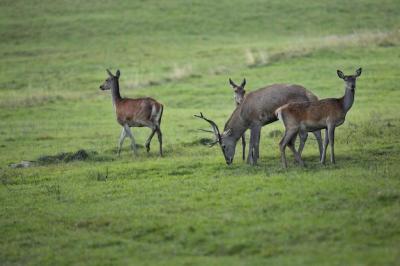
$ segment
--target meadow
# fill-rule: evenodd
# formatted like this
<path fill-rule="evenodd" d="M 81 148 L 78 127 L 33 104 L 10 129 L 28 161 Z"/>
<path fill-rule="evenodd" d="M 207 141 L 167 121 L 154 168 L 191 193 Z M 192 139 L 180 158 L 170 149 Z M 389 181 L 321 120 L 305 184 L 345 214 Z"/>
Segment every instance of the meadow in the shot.
<path fill-rule="evenodd" d="M 400 113 L 400 2 L 396 0 L 318 1 L 260 0 L 184 1 L 180 0 L 158 1 L 42 1 L 0 0 L 0 261 L 1 265 L 340 265 L 400 265 Z M 262 131 L 258 166 L 250 166 L 241 160 L 239 144 L 233 165 L 227 167 L 219 147 L 209 148 L 202 144 L 213 136 L 197 129 L 208 129 L 208 125 L 192 115 L 202 112 L 222 126 L 234 109 L 233 93 L 227 78 L 240 82 L 245 76 L 247 92 L 275 83 L 301 84 L 321 98 L 343 96 L 344 84 L 336 75 L 337 68 L 351 75 L 359 66 L 364 70 L 357 83 L 355 102 L 344 123 L 336 132 L 336 164 L 319 165 L 316 141 L 310 136 L 303 155 L 307 167 L 298 167 L 288 151 L 289 167 L 286 171 L 281 167 L 278 144 L 284 129 L 280 122 L 267 125 Z M 159 158 L 157 138 L 153 139 L 151 150 L 148 155 L 143 146 L 150 130 L 134 128 L 133 132 L 139 147 L 139 156 L 132 156 L 127 139 L 120 157 L 116 153 L 120 127 L 116 122 L 110 94 L 98 89 L 107 76 L 105 68 L 121 71 L 120 86 L 122 95 L 128 97 L 152 96 L 165 106 L 161 127 L 164 138 L 164 157 Z M 23 161 L 35 161 L 30 167 L 13 169 L 10 165 Z M 85 157 L 70 156 L 80 150 L 85 150 Z"/>

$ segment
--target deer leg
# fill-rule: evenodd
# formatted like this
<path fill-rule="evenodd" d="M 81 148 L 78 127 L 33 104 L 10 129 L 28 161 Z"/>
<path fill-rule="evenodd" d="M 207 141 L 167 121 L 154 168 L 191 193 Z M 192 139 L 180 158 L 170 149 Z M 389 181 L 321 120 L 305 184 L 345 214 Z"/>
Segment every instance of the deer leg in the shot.
<path fill-rule="evenodd" d="M 120 156 L 120 154 L 122 146 L 123 143 L 125 138 L 126 138 L 126 133 L 125 128 L 122 128 L 122 129 L 118 143 L 118 156 Z"/>
<path fill-rule="evenodd" d="M 135 140 L 130 128 L 128 125 L 124 125 L 126 126 L 124 127 L 127 135 L 131 140 L 131 147 L 134 154 L 136 155 L 138 154 L 137 151 Z"/>
<path fill-rule="evenodd" d="M 320 160 L 322 156 L 323 147 L 322 146 L 322 141 L 321 130 L 317 130 L 319 131 L 314 131 L 313 134 L 314 134 L 317 141 L 318 142 L 319 154 Z"/>
<path fill-rule="evenodd" d="M 248 153 L 247 163 L 251 165 L 255 165 L 257 163 L 258 155 L 257 147 L 259 143 L 260 126 L 256 126 L 251 128 L 250 136 L 249 155 Z"/>
<path fill-rule="evenodd" d="M 284 135 L 279 144 L 280 148 L 282 165 L 283 165 L 283 168 L 287 168 L 287 162 L 285 152 L 286 147 L 291 140 L 296 136 L 297 131 L 295 130 L 286 130 Z"/>
<path fill-rule="evenodd" d="M 156 130 L 159 142 L 159 152 L 161 157 L 163 156 L 162 147 L 162 134 L 161 130 L 159 126 L 157 126 Z"/>
<path fill-rule="evenodd" d="M 294 155 L 296 161 L 302 166 L 304 166 L 304 163 L 302 159 L 301 160 L 301 156 L 300 153 L 295 150 L 295 145 L 296 135 L 294 135 L 294 137 L 288 142 L 287 146 L 290 148 Z M 307 132 L 305 132 L 305 135 L 307 135 Z M 304 142 L 303 145 L 304 147 Z M 301 138 L 300 139 L 301 141 Z"/>
<path fill-rule="evenodd" d="M 146 141 L 145 146 L 148 153 L 150 150 L 150 143 L 153 137 L 156 132 L 157 129 L 156 128 L 152 128 L 152 132 L 151 133 Z"/>
<path fill-rule="evenodd" d="M 335 128 L 334 126 L 330 126 L 329 128 L 328 126 L 328 133 L 329 143 L 330 141 L 331 152 L 330 157 L 331 163 L 335 164 L 334 146 L 334 138 Z"/>
<path fill-rule="evenodd" d="M 250 132 L 249 149 L 247 159 L 247 164 L 253 165 L 253 151 L 254 135 L 253 131 L 251 128 Z"/>
<path fill-rule="evenodd" d="M 323 145 L 323 149 L 322 154 L 320 159 L 320 163 L 323 164 L 325 164 L 326 154 L 326 152 L 327 146 L 329 142 L 328 133 L 328 129 L 326 129 L 325 133 L 325 137 Z"/>
<path fill-rule="evenodd" d="M 257 160 L 259 157 L 259 147 L 260 139 L 261 127 L 259 126 L 257 126 L 256 131 L 254 146 L 255 148 L 256 162 L 257 164 Z"/>
<path fill-rule="evenodd" d="M 300 144 L 298 149 L 298 153 L 301 155 L 304 148 L 305 143 L 308 137 L 308 133 L 304 131 L 301 131 L 300 129 L 299 136 L 300 140 Z"/>
<path fill-rule="evenodd" d="M 244 132 L 241 138 L 242 140 L 242 158 L 244 162 L 245 159 L 245 155 L 246 143 L 245 134 Z"/>

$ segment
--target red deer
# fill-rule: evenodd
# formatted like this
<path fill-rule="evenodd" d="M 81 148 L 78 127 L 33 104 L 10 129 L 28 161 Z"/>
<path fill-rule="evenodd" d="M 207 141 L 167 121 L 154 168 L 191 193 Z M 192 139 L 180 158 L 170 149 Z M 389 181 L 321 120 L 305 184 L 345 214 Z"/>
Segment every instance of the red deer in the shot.
<path fill-rule="evenodd" d="M 200 113 L 197 117 L 205 120 L 212 126 L 216 139 L 211 145 L 218 143 L 220 144 L 225 160 L 228 165 L 232 163 L 234 157 L 236 144 L 239 139 L 248 128 L 251 131 L 250 136 L 249 152 L 248 154 L 247 163 L 252 165 L 256 164 L 259 157 L 259 150 L 260 132 L 262 127 L 277 120 L 275 110 L 285 104 L 292 102 L 301 102 L 316 101 L 319 99 L 313 94 L 300 85 L 276 84 L 248 93 L 241 104 L 235 109 L 226 123 L 224 128 L 224 132 L 221 134 L 216 124 L 211 120 L 206 118 Z M 320 148 L 322 145 L 320 131 L 315 131 L 314 134 L 318 141 Z"/>
<path fill-rule="evenodd" d="M 280 143 L 281 158 L 284 169 L 287 167 L 285 152 L 286 145 L 292 149 L 297 161 L 303 166 L 303 162 L 300 155 L 292 148 L 294 139 L 298 133 L 300 136 L 300 141 L 303 142 L 302 137 L 309 132 L 317 130 L 326 129 L 322 155 L 319 160 L 323 164 L 325 163 L 326 151 L 328 143 L 330 143 L 331 151 L 330 161 L 335 164 L 334 147 L 334 138 L 335 128 L 343 124 L 347 113 L 353 105 L 355 93 L 356 79 L 361 75 L 362 69 L 359 67 L 354 75 L 345 76 L 341 70 L 336 70 L 339 77 L 345 81 L 345 93 L 343 97 L 339 98 L 328 98 L 313 102 L 291 103 L 284 105 L 276 110 L 276 114 L 283 123 L 285 127 L 285 133 Z"/>
<path fill-rule="evenodd" d="M 101 90 L 111 90 L 113 104 L 115 108 L 117 122 L 123 127 L 118 144 L 118 155 L 120 155 L 121 149 L 124 139 L 128 136 L 131 140 L 131 148 L 135 155 L 137 155 L 137 151 L 134 137 L 131 131 L 130 127 L 149 127 L 152 131 L 147 140 L 145 146 L 148 153 L 150 150 L 150 143 L 155 133 L 157 133 L 159 144 L 159 153 L 162 157 L 162 135 L 160 127 L 163 111 L 163 105 L 149 97 L 132 99 L 128 98 L 122 98 L 119 91 L 119 82 L 120 72 L 118 69 L 115 76 L 107 69 L 107 72 L 109 76 L 100 87 Z"/>
<path fill-rule="evenodd" d="M 234 91 L 234 98 L 236 105 L 236 107 L 240 105 L 244 98 L 246 92 L 244 89 L 244 88 L 246 84 L 246 79 L 243 79 L 242 83 L 240 85 L 236 85 L 229 77 L 229 82 L 232 87 Z M 245 151 L 246 145 L 245 132 L 244 132 L 241 138 L 242 140 L 242 159 L 245 160 Z"/>

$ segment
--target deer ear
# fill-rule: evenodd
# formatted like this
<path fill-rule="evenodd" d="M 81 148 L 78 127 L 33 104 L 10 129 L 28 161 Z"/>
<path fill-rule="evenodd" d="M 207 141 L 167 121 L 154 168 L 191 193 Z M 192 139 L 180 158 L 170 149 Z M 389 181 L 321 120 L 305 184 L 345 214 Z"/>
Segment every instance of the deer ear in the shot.
<path fill-rule="evenodd" d="M 339 78 L 344 79 L 344 73 L 342 71 L 338 70 L 337 69 L 337 74 Z"/>
<path fill-rule="evenodd" d="M 229 78 L 229 81 L 230 85 L 234 88 L 238 86 L 230 79 L 232 78 Z"/>
<path fill-rule="evenodd" d="M 356 72 L 355 76 L 358 77 L 361 75 L 362 69 L 363 68 L 360 68 L 356 70 Z"/>
<path fill-rule="evenodd" d="M 118 69 L 116 73 L 116 77 L 119 78 L 120 76 L 120 70 Z"/>
<path fill-rule="evenodd" d="M 244 88 L 246 84 L 246 79 L 244 78 L 241 84 L 241 87 Z"/>
<path fill-rule="evenodd" d="M 113 75 L 110 71 L 109 69 L 106 69 L 107 72 L 110 77 L 113 77 Z"/>

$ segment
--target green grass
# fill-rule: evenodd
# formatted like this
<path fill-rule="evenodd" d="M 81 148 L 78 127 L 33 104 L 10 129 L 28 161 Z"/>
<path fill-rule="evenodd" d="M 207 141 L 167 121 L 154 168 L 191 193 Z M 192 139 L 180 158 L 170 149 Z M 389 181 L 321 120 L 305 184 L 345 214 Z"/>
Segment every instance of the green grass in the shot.
<path fill-rule="evenodd" d="M 400 2 L 361 0 L 350 4 L 345 1 L 183 1 L 128 1 L 119 3 L 106 1 L 0 1 L 0 202 L 0 265 L 65 265 L 78 264 L 107 265 L 111 264 L 152 265 L 397 265 L 400 261 L 400 177 L 400 117 L 398 111 L 400 75 Z M 233 166 L 227 167 L 218 147 L 208 148 L 200 144 L 200 139 L 212 137 L 198 130 L 208 125 L 192 116 L 201 111 L 222 126 L 234 108 L 232 92 L 227 79 L 239 80 L 246 76 L 248 92 L 271 83 L 296 83 L 307 87 L 320 97 L 341 97 L 344 83 L 336 75 L 336 68 L 350 73 L 363 66 L 363 73 L 358 81 L 355 102 L 344 124 L 337 129 L 335 145 L 337 164 L 318 165 L 316 141 L 310 138 L 303 153 L 307 168 L 295 166 L 291 155 L 288 171 L 281 169 L 278 145 L 281 136 L 272 136 L 273 131 L 284 131 L 279 122 L 266 126 L 262 132 L 259 164 L 253 168 L 240 160 L 240 144 Z M 116 144 L 121 129 L 116 122 L 109 94 L 97 89 L 106 77 L 105 68 L 121 69 L 121 93 L 128 97 L 152 96 L 165 105 L 162 127 L 164 135 L 165 158 L 157 157 L 158 143 L 154 138 L 150 155 L 140 145 L 139 156 L 133 157 L 126 142 L 120 159 L 116 155 Z M 88 160 L 38 163 L 27 169 L 12 169 L 9 164 L 64 152 L 75 152 L 81 149 L 90 151 Z M 144 145 L 149 129 L 133 129 L 137 144 Z"/>

